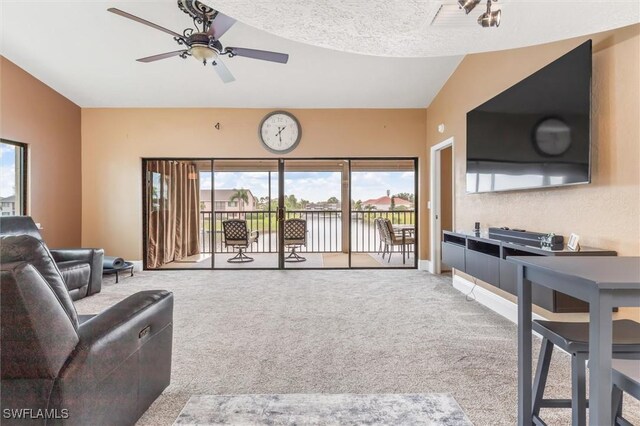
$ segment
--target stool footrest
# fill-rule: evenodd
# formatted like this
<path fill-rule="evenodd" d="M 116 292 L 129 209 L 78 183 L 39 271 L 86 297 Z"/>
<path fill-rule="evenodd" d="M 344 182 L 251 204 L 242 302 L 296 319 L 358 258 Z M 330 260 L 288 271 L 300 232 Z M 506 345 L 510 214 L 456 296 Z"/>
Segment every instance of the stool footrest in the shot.
<path fill-rule="evenodd" d="M 619 416 L 617 416 L 616 419 L 616 426 L 632 426 L 634 425 L 625 419 Z"/>
<path fill-rule="evenodd" d="M 547 425 L 539 416 L 534 414 L 532 418 L 532 422 L 537 426 L 547 426 Z"/>
<path fill-rule="evenodd" d="M 540 408 L 572 408 L 572 401 L 569 399 L 542 399 L 540 402 Z M 587 409 L 588 407 L 588 399 L 587 402 Z"/>

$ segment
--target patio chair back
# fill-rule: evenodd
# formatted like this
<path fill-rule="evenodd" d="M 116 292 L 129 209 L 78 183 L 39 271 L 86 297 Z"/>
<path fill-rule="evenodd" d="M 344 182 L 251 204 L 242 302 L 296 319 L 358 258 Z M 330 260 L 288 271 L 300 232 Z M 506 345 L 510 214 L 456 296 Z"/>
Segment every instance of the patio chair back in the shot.
<path fill-rule="evenodd" d="M 245 245 L 245 246 L 249 244 L 249 234 L 247 226 L 246 220 L 240 219 L 231 219 L 222 221 L 223 228 L 223 232 L 226 246 L 236 246 Z"/>
<path fill-rule="evenodd" d="M 294 219 L 288 219 L 284 221 L 284 245 L 306 245 L 307 227 L 307 221 L 303 219 L 296 218 Z"/>
<path fill-rule="evenodd" d="M 381 217 L 379 217 L 375 219 L 375 226 L 378 232 L 378 234 L 382 242 L 387 243 L 391 243 L 391 237 L 388 226 L 385 222 L 389 220 Z"/>

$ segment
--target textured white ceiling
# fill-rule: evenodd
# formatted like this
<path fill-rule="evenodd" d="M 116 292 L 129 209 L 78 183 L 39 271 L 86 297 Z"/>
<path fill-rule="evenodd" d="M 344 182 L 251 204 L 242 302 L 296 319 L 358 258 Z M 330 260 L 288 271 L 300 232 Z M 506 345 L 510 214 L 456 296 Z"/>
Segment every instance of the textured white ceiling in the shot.
<path fill-rule="evenodd" d="M 100 1 L 96 0 L 0 0 L 2 32 L 0 53 L 82 107 L 166 107 L 313 108 L 408 108 L 428 106 L 466 53 L 522 46 L 571 37 L 626 25 L 640 20 L 640 1 L 538 1 L 500 0 L 504 12 L 501 27 L 484 30 L 474 23 L 484 6 L 480 5 L 458 26 L 431 26 L 431 20 L 442 3 L 431 0 L 321 0 L 309 1 L 275 0 L 203 0 L 240 21 L 222 39 L 223 44 L 290 53 L 290 62 L 284 65 L 237 57 L 224 60 L 237 80 L 225 86 L 210 67 L 205 68 L 192 59 L 173 58 L 147 64 L 135 62 L 136 58 L 177 50 L 177 45 L 168 35 L 107 12 L 108 7 L 119 8 L 179 32 L 192 25 L 189 17 L 179 10 L 174 0 Z"/>
<path fill-rule="evenodd" d="M 451 27 L 431 26 L 432 20 L 442 4 L 456 4 L 455 0 L 201 0 L 206 4 L 247 24 L 289 39 L 343 51 L 385 56 L 414 57 L 456 55 L 529 46 L 608 30 L 640 22 L 640 0 L 498 0 L 494 7 L 502 9 L 502 21 L 499 28 L 483 29 L 474 22 L 487 6 L 484 0 L 466 18 L 470 25 Z"/>
<path fill-rule="evenodd" d="M 6 1 L 2 2 L 2 54 L 9 59 L 82 107 L 167 107 L 310 108 L 419 108 L 427 106 L 463 57 L 423 58 L 389 58 L 360 55 L 322 48 L 284 39 L 239 23 L 221 38 L 225 45 L 279 51 L 290 54 L 289 64 L 285 65 L 238 57 L 224 59 L 237 80 L 224 85 L 210 66 L 204 67 L 192 58 L 183 59 L 176 57 L 152 63 L 138 63 L 136 58 L 177 50 L 178 46 L 169 35 L 107 12 L 107 7 L 116 7 L 178 32 L 192 24 L 191 19 L 177 8 L 175 0 L 146 1 Z"/>

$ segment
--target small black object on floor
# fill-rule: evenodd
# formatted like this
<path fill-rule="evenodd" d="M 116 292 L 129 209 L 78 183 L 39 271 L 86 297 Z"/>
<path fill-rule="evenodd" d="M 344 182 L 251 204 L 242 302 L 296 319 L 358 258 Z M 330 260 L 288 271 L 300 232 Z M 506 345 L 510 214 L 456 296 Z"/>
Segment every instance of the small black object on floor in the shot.
<path fill-rule="evenodd" d="M 115 274 L 116 276 L 116 283 L 120 282 L 119 281 L 119 273 L 123 271 L 129 270 L 130 272 L 130 276 L 134 276 L 134 266 L 132 262 L 124 262 L 123 266 L 116 268 L 103 268 L 103 275 Z"/>

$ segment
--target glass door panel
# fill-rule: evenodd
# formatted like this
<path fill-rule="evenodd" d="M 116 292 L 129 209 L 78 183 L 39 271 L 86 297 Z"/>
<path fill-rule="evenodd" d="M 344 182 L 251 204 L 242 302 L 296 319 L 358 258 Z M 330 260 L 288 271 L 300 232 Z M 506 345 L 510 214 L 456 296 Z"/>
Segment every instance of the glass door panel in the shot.
<path fill-rule="evenodd" d="M 206 269 L 211 267 L 210 241 L 207 232 L 206 207 L 210 202 L 207 197 L 206 188 L 210 183 L 211 160 L 144 160 L 144 165 L 146 178 L 145 189 L 145 266 L 149 269 Z M 205 173 L 209 170 L 209 180 Z"/>
<path fill-rule="evenodd" d="M 212 221 L 213 225 L 214 267 L 218 269 L 241 268 L 278 268 L 278 222 L 277 218 L 278 196 L 278 160 L 214 160 Z"/>
<path fill-rule="evenodd" d="M 144 159 L 143 164 L 145 175 L 144 195 L 145 265 L 146 269 L 311 268 L 417 268 L 416 252 L 417 219 L 417 159 L 290 159 L 259 160 L 241 159 Z"/>
<path fill-rule="evenodd" d="M 351 166 L 351 249 L 352 257 L 351 266 L 370 268 L 399 267 L 415 268 L 417 264 L 416 255 L 416 241 L 417 231 L 415 194 L 417 193 L 416 181 L 415 160 L 353 160 Z"/>
<path fill-rule="evenodd" d="M 283 252 L 284 268 L 349 268 L 349 215 L 348 190 L 349 162 L 345 160 L 284 160 L 284 190 L 283 203 L 284 211 L 283 234 Z"/>

